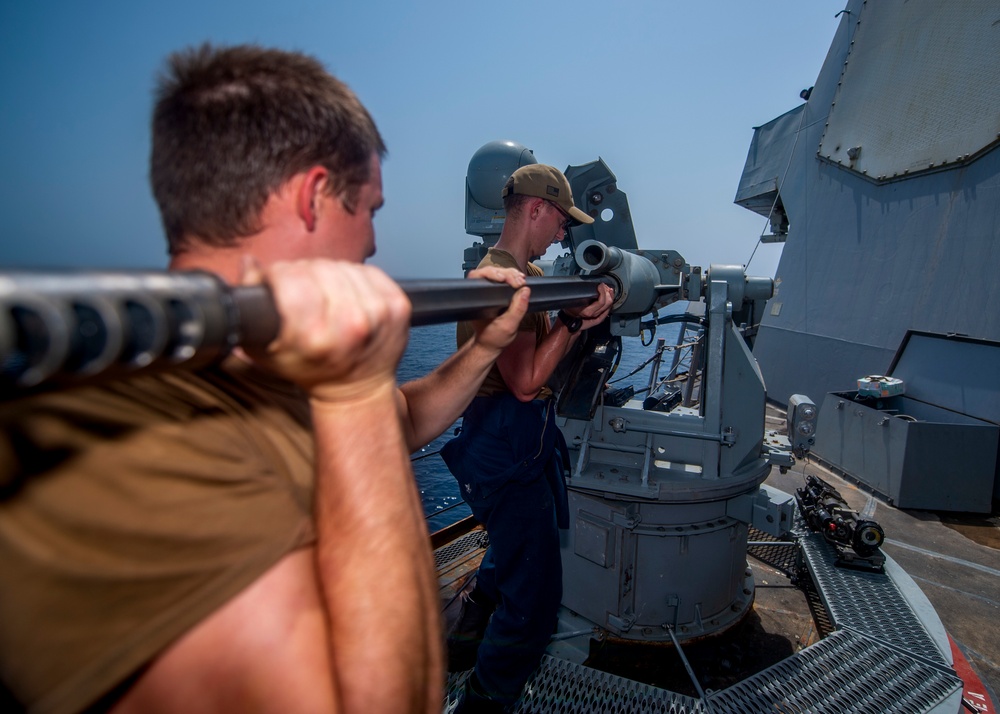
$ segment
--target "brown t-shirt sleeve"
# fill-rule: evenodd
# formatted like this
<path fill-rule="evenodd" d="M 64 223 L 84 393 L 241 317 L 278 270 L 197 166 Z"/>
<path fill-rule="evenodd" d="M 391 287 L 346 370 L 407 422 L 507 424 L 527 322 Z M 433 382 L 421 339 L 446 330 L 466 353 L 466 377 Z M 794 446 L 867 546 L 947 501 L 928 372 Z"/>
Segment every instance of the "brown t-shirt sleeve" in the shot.
<path fill-rule="evenodd" d="M 153 658 L 156 654 L 259 577 L 289 551 L 312 542 L 312 446 L 307 409 L 292 388 L 215 369 L 198 375 L 150 377 L 34 398 L 2 416 L 8 451 L 14 454 L 18 483 L 0 505 L 0 677 L 31 712 L 78 712 Z"/>
<path fill-rule="evenodd" d="M 545 312 L 527 312 L 519 326 L 518 330 L 536 334 L 536 345 L 549 330 L 549 319 Z M 510 391 L 504 380 L 500 371 L 494 363 L 476 396 L 493 396 L 500 393 Z M 515 258 L 505 251 L 490 248 L 478 266 L 480 268 L 489 267 L 518 268 Z M 470 322 L 459 322 L 456 327 L 456 342 L 459 347 L 473 336 L 473 328 Z M 532 277 L 539 277 L 543 275 L 543 271 L 530 262 L 527 266 L 527 276 Z M 549 397 L 552 391 L 545 387 L 539 397 Z"/>

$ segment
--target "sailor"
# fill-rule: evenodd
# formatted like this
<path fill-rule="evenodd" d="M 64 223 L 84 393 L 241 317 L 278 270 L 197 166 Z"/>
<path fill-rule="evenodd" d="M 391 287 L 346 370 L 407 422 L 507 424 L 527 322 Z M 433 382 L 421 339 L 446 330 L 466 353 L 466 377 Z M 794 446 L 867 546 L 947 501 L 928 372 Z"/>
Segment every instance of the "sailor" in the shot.
<path fill-rule="evenodd" d="M 410 306 L 400 288 L 378 269 L 360 264 L 375 252 L 374 215 L 383 202 L 380 162 L 386 148 L 374 122 L 353 93 L 310 56 L 249 46 L 202 47 L 174 54 L 160 82 L 153 120 L 151 182 L 167 235 L 172 269 L 213 271 L 229 283 L 269 283 L 281 317 L 281 335 L 260 355 L 234 354 L 220 365 L 190 373 L 144 375 L 100 386 L 42 395 L 11 405 L 0 416 L 5 457 L 0 469 L 0 675 L 7 690 L 30 712 L 394 712 L 440 711 L 443 681 L 439 604 L 426 527 L 408 456 L 456 420 L 503 348 L 513 339 L 527 307 L 527 289 L 518 290 L 506 314 L 481 325 L 463 348 L 427 377 L 398 388 L 394 376 L 407 340 Z M 520 288 L 525 280 L 518 271 L 488 268 L 477 274 Z"/>
<path fill-rule="evenodd" d="M 560 311 L 552 324 L 545 312 L 526 315 L 515 339 L 502 353 L 464 415 L 461 434 L 446 445 L 442 453 L 476 519 L 485 526 L 491 541 L 477 575 L 475 588 L 466 597 L 456 628 L 449 637 L 449 668 L 454 671 L 472 668 L 459 712 L 500 712 L 512 707 L 539 662 L 555 628 L 562 587 L 558 527 L 568 528 L 568 513 L 560 447 L 566 447 L 555 423 L 549 377 L 584 331 L 606 319 L 614 297 L 609 286 L 601 285 L 598 299 L 586 307 Z M 543 273 L 531 260 L 543 255 L 551 244 L 562 240 L 571 223 L 593 223 L 593 219 L 575 206 L 566 176 L 550 165 L 532 164 L 513 171 L 502 191 L 506 219 L 499 239 L 478 266 L 515 268 L 532 277 Z M 458 324 L 459 346 L 474 338 L 472 323 Z"/>

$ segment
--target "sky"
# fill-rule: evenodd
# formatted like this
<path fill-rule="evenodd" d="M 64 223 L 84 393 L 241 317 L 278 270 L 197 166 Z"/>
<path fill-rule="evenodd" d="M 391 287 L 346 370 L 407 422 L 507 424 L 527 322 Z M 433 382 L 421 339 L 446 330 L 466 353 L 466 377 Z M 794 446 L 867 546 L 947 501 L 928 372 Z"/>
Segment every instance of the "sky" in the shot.
<path fill-rule="evenodd" d="M 206 41 L 221 45 L 248 42 L 310 53 L 353 89 L 372 114 L 389 149 L 382 171 L 386 203 L 375 219 L 378 252 L 370 261 L 398 279 L 461 277 L 462 251 L 476 240 L 464 232 L 465 177 L 472 154 L 489 141 L 512 140 L 532 149 L 537 160 L 564 169 L 603 158 L 627 194 L 640 249 L 678 251 L 691 265 L 744 264 L 752 275 L 773 276 L 780 256 L 780 245 L 755 246 L 767 220 L 733 203 L 754 128 L 800 105 L 799 91 L 814 84 L 847 0 L 707 0 L 575 1 L 373 0 L 192 1 L 96 0 L 90 2 L 6 0 L 0 10 L 0 268 L 160 269 L 167 265 L 162 229 L 148 186 L 149 121 L 155 80 L 169 52 Z"/>

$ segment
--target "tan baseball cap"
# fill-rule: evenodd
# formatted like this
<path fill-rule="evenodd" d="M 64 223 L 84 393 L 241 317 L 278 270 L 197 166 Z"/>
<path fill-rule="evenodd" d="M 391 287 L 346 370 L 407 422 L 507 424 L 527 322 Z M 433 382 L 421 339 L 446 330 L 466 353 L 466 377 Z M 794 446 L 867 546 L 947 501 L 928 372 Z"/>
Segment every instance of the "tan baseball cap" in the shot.
<path fill-rule="evenodd" d="M 553 166 L 541 164 L 531 164 L 519 168 L 511 174 L 502 191 L 502 196 L 505 197 L 510 194 L 530 196 L 545 199 L 555 204 L 569 217 L 578 223 L 591 224 L 594 219 L 576 207 L 574 203 L 570 186 L 564 174 Z"/>

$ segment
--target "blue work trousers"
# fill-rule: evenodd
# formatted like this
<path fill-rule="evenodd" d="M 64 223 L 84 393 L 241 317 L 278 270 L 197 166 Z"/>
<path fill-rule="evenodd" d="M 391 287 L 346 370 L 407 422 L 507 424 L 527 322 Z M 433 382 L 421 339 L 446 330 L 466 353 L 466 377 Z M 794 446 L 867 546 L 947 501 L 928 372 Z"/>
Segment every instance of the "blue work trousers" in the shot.
<path fill-rule="evenodd" d="M 511 483 L 502 488 L 484 503 L 469 503 L 476 518 L 485 525 L 491 539 L 477 576 L 479 587 L 498 604 L 491 618 L 478 653 L 475 671 L 482 686 L 491 697 L 506 704 L 516 701 L 529 677 L 537 667 L 555 629 L 562 592 L 562 580 L 559 538 L 551 489 L 542 477 L 528 483 Z"/>
<path fill-rule="evenodd" d="M 566 510 L 561 458 L 564 444 L 553 419 L 551 402 L 521 403 L 508 396 L 476 399 L 466 412 L 461 435 L 445 447 L 443 457 L 459 482 L 463 496 L 477 520 L 485 526 L 491 542 L 478 572 L 478 585 L 497 603 L 478 653 L 475 673 L 488 696 L 507 705 L 518 700 L 524 685 L 538 665 L 554 631 L 562 593 L 562 579 L 557 512 Z"/>

